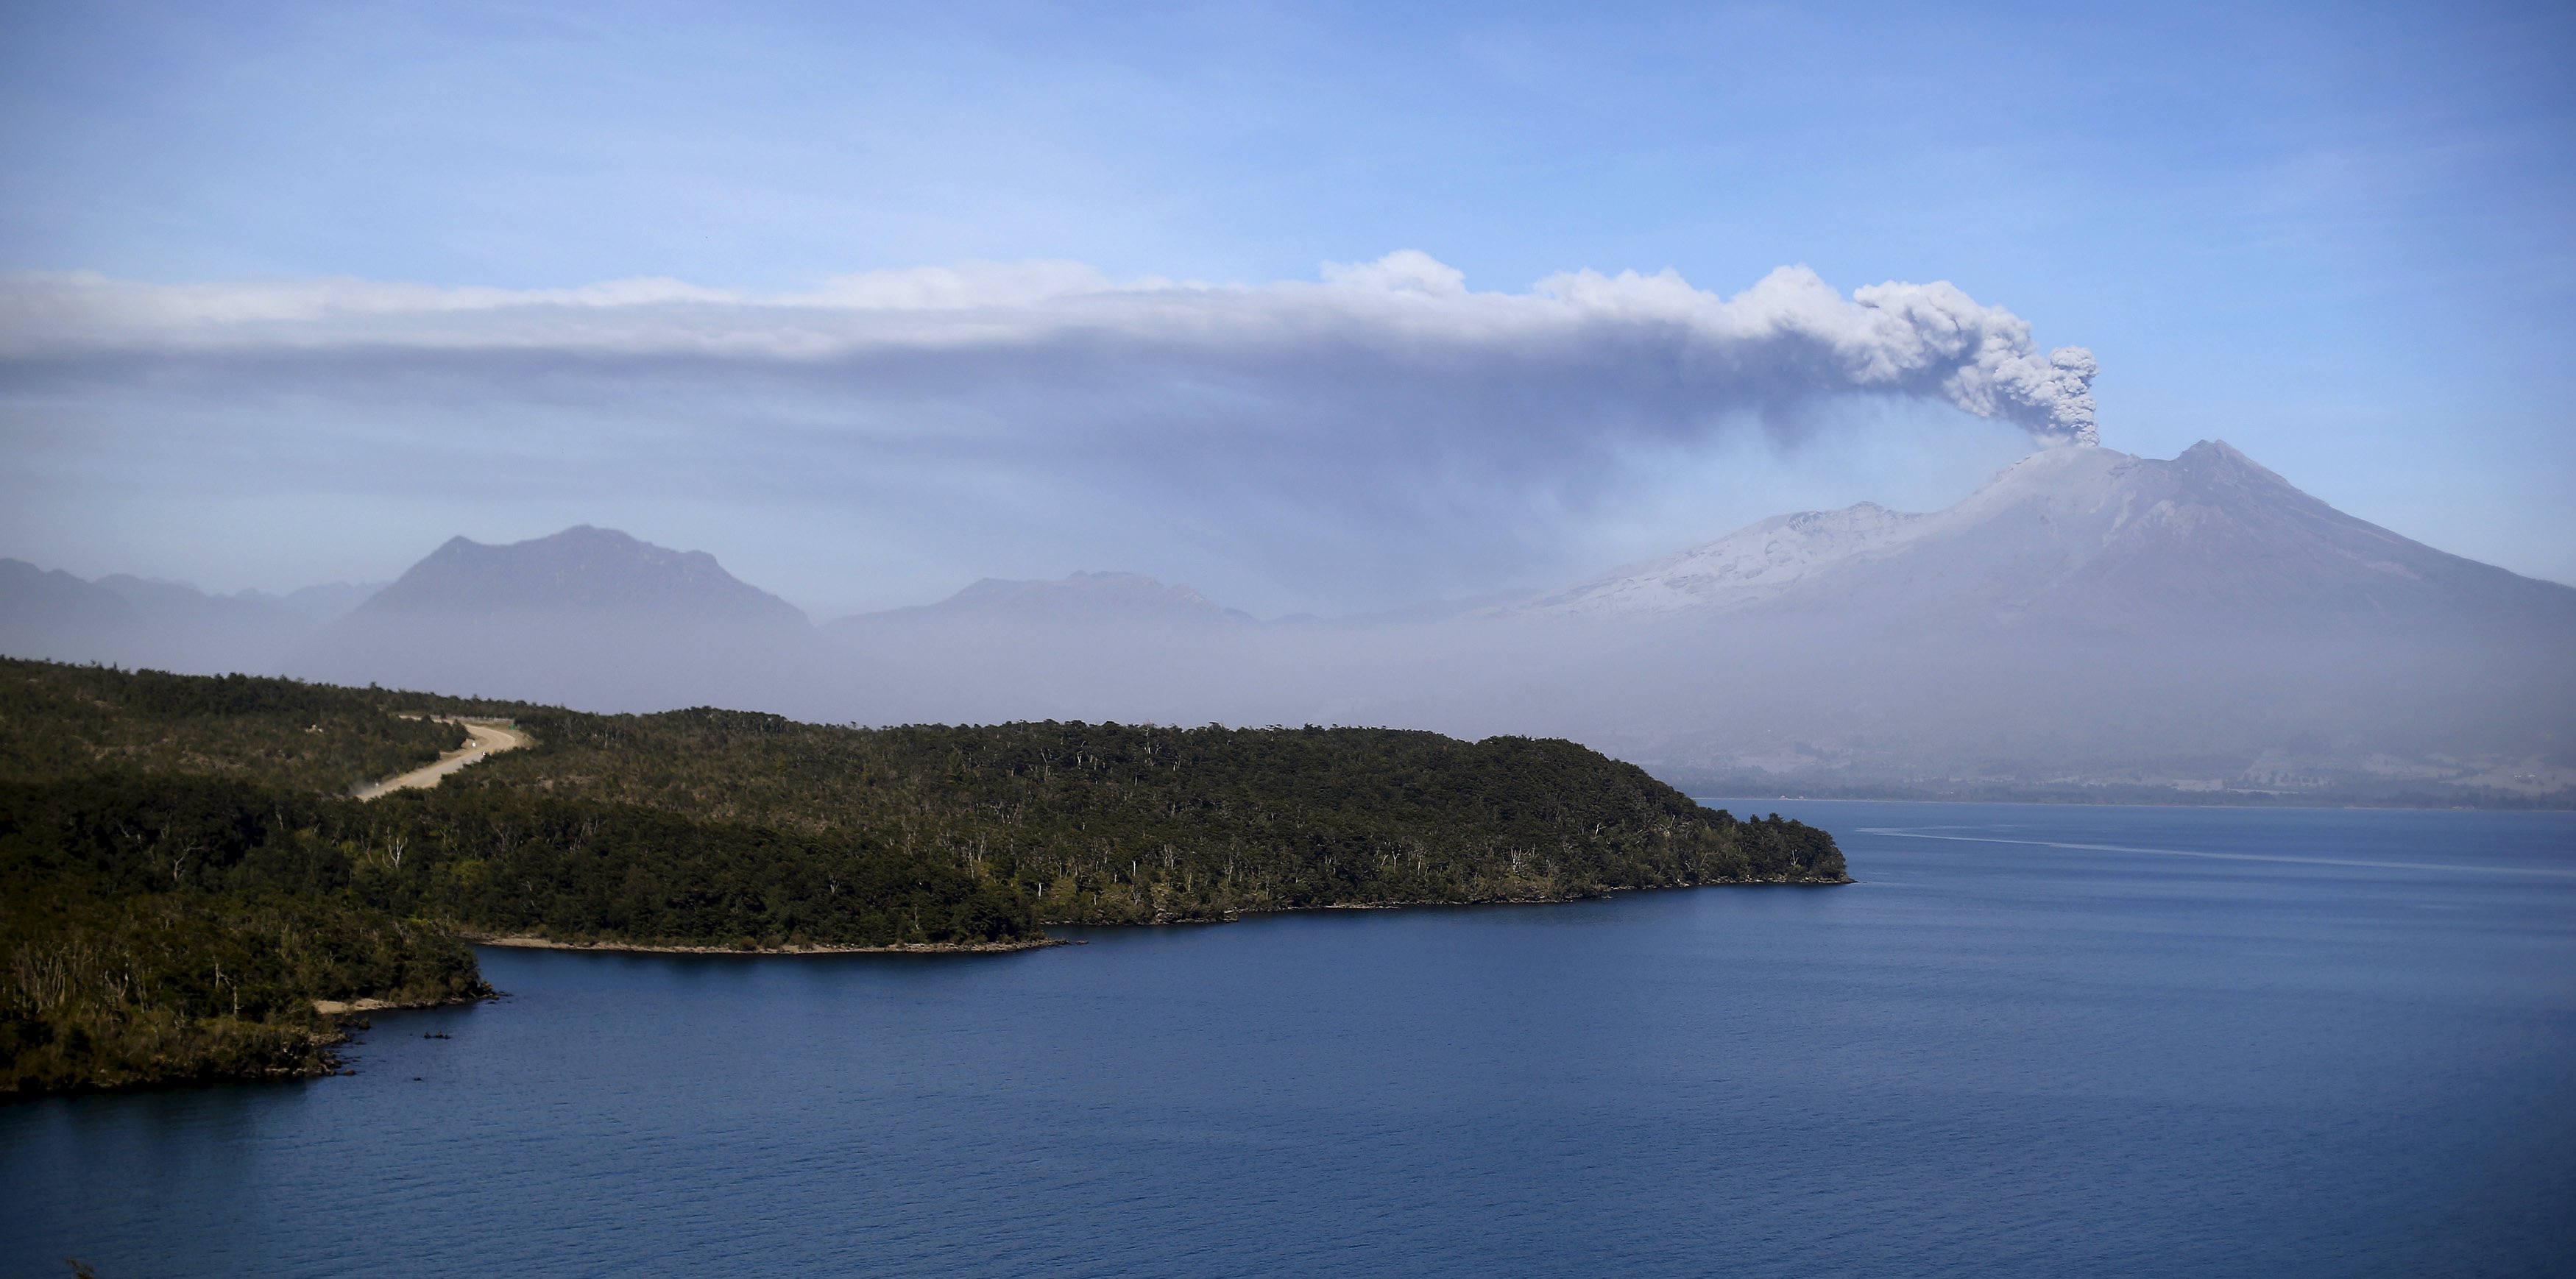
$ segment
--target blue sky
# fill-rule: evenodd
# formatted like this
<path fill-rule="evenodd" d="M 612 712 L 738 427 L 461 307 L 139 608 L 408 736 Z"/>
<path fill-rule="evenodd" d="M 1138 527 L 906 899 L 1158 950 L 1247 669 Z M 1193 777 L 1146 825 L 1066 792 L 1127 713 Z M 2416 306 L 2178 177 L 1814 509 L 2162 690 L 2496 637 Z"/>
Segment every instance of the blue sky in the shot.
<path fill-rule="evenodd" d="M 771 296 L 857 273 L 978 262 L 1083 263 L 1103 276 L 1262 285 L 1415 249 L 1463 273 L 1466 289 L 1519 294 L 1555 272 L 1673 271 L 1716 295 L 1801 264 L 1844 293 L 1883 281 L 1946 282 L 2029 323 L 2039 347 L 2089 347 L 2105 444 L 2157 457 L 2220 436 L 2336 505 L 2439 546 L 2535 574 L 2576 581 L 2570 287 L 2576 280 L 2576 19 L 2562 6 L 1534 6 L 145 5 L 9 6 L 0 59 L 0 272 L 87 272 L 152 285 L 354 280 L 532 291 L 647 276 Z M 1564 485 L 1498 471 L 1450 434 L 1369 457 L 1387 481 L 1320 505 L 1301 491 L 1193 504 L 1179 490 L 1275 466 L 1277 442 L 1143 478 L 993 456 L 991 437 L 899 448 L 883 417 L 918 411 L 918 436 L 960 431 L 914 399 L 873 405 L 869 432 L 835 432 L 839 390 L 712 377 L 635 396 L 631 380 L 504 377 L 479 364 L 404 369 L 377 382 L 261 360 L 25 356 L 0 359 L 1 552 L 84 573 L 151 572 L 223 588 L 390 575 L 454 531 L 494 541 L 588 520 L 703 549 L 817 612 L 915 602 L 979 577 L 1134 567 L 1264 611 L 1357 607 L 1527 583 L 1682 545 L 1777 511 L 1870 498 L 1915 508 L 1950 502 L 2030 442 L 1946 404 L 1871 395 L 1826 397 L 1788 428 L 1601 437 L 1617 465 L 1569 446 L 1527 464 L 1583 476 Z M 1410 501 L 1405 494 L 1480 483 L 1522 487 L 1513 501 Z M 1408 412 L 1401 388 L 1335 400 L 1357 417 Z M 1121 465 L 1155 472 L 1157 444 L 1122 438 Z M 1351 423 L 1278 422 L 1346 445 Z"/>

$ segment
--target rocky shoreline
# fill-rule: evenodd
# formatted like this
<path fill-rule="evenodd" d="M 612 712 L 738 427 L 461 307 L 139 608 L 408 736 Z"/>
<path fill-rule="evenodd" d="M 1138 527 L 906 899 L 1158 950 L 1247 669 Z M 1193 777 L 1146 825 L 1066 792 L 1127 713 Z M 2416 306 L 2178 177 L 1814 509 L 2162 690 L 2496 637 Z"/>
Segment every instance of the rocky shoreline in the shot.
<path fill-rule="evenodd" d="M 351 1041 L 351 1031 L 373 1029 L 364 1014 L 377 1011 L 414 1010 L 457 1006 L 497 1000 L 502 995 L 485 981 L 474 992 L 425 1000 L 387 1000 L 365 997 L 350 1001 L 312 1000 L 315 1013 L 330 1020 L 329 1028 L 312 1036 L 314 1058 L 295 1067 L 272 1072 L 271 1078 L 306 1078 L 356 1074 L 335 1051 Z"/>
<path fill-rule="evenodd" d="M 349 1001 L 317 999 L 312 1001 L 315 1013 L 326 1016 L 343 1016 L 380 1011 L 420 1009 L 461 1005 L 497 999 L 500 995 L 486 983 L 476 992 L 427 1000 L 387 1000 L 365 997 Z"/>

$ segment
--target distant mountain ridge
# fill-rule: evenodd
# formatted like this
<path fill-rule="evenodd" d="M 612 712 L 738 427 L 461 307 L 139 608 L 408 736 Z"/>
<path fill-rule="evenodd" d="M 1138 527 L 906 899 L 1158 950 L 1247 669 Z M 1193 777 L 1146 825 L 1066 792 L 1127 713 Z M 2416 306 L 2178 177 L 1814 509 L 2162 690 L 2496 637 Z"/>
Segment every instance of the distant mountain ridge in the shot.
<path fill-rule="evenodd" d="M 126 653 L 137 645 L 141 618 L 130 603 L 117 593 L 62 570 L 48 570 L 18 559 L 0 559 L 0 651 L 11 655 L 73 661 L 130 660 Z"/>
<path fill-rule="evenodd" d="M 43 570 L 19 560 L 0 560 L 0 652 L 77 661 L 105 661 L 195 673 L 276 672 L 287 652 L 365 600 L 380 584 L 329 584 L 277 595 L 250 589 L 229 595 L 206 592 L 188 584 L 111 573 L 91 583 L 61 570 Z"/>
<path fill-rule="evenodd" d="M 844 617 L 831 624 L 837 629 L 852 629 L 894 623 L 915 623 L 979 617 L 1038 623 L 1075 623 L 1161 621 L 1231 623 L 1253 621 L 1249 614 L 1222 606 L 1188 586 L 1170 585 L 1139 573 L 1078 571 L 1058 580 L 980 579 L 938 603 Z"/>
<path fill-rule="evenodd" d="M 834 722 L 935 723 L 1041 720 L 1391 725 L 1474 738 L 1496 733 L 1562 736 L 1707 786 L 1938 793 L 2445 796 L 2524 802 L 2576 796 L 2576 590 L 2450 555 L 2335 510 L 2221 442 L 2205 441 L 2167 461 L 2078 445 L 2032 454 L 1946 510 L 1914 515 L 1873 504 L 1779 516 L 1671 556 L 1614 570 L 1546 595 L 1454 602 L 1364 617 L 1258 623 L 1192 589 L 1134 573 L 1082 572 L 1051 581 L 980 580 L 937 603 L 810 624 L 795 607 L 730 575 L 715 559 L 586 525 L 507 546 L 453 538 L 375 594 L 278 659 L 258 652 L 298 604 L 326 616 L 366 588 L 227 598 L 123 576 L 97 583 L 0 560 L 0 653 L 203 671 L 239 669 L 553 702 L 606 712 L 727 704 Z"/>

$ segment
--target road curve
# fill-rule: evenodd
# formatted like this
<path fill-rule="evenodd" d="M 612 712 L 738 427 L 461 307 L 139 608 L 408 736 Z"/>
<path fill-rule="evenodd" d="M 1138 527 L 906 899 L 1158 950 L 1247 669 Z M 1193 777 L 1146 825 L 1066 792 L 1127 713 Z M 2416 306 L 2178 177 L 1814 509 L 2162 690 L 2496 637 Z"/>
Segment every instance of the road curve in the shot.
<path fill-rule="evenodd" d="M 465 728 L 471 739 L 465 747 L 444 754 L 434 763 L 367 786 L 355 792 L 355 799 L 371 800 L 399 790 L 433 787 L 447 776 L 490 755 L 528 745 L 530 739 L 505 721 L 437 717 L 442 722 L 456 723 Z"/>

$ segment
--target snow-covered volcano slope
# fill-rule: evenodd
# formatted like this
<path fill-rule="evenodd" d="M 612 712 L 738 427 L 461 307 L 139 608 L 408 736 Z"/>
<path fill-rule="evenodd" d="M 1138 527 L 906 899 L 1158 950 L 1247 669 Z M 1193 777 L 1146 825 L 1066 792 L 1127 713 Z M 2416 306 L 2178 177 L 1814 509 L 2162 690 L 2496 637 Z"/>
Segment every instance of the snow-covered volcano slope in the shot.
<path fill-rule="evenodd" d="M 2005 624 L 2032 617 L 2128 630 L 2169 620 L 2229 625 L 2459 621 L 2560 624 L 2576 618 L 2576 590 L 2450 555 L 2333 509 L 2221 442 L 2204 441 L 2167 462 L 2096 447 L 2057 447 L 2026 457 L 1954 507 L 1921 516 L 1872 505 L 1778 517 L 1677 555 L 1618 570 L 1506 612 L 1519 616 L 1599 619 L 1683 618 L 1748 613 L 1883 615 L 1893 611 Z"/>
<path fill-rule="evenodd" d="M 1543 677 L 1515 671 L 1461 704 L 1512 708 L 1520 718 L 1650 765 L 1713 778 L 1789 777 L 1865 786 L 1989 779 L 2035 784 L 2190 786 L 2365 794 L 2420 784 L 2532 795 L 2576 789 L 2576 590 L 2447 554 L 2331 508 L 2222 443 L 2204 442 L 2167 461 L 2078 445 L 2029 456 L 1950 509 L 1912 516 L 1871 505 L 1775 518 L 1681 554 L 1624 569 L 1486 618 L 1496 630 L 1523 632 L 1533 654 L 1555 636 L 1560 658 Z"/>
<path fill-rule="evenodd" d="M 1898 549 L 1911 540 L 1926 518 L 1865 502 L 1839 511 L 1798 513 L 1770 518 L 1717 540 L 1653 561 L 1626 566 L 1539 600 L 1489 611 L 1503 615 L 1614 618 L 1716 612 L 1775 600 L 1813 578 L 1856 560 Z"/>

